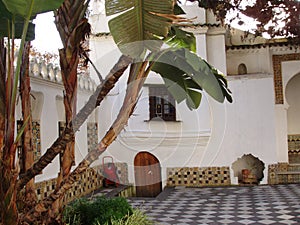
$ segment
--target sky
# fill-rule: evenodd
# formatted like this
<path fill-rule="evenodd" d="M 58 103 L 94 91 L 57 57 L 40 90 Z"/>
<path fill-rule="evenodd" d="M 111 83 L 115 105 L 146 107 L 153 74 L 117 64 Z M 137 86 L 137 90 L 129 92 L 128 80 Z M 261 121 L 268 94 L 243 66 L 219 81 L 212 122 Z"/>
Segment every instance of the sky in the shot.
<path fill-rule="evenodd" d="M 36 25 L 36 37 L 34 41 L 32 41 L 32 46 L 42 53 L 47 52 L 55 53 L 58 54 L 58 48 L 62 48 L 62 44 L 54 22 L 54 17 L 52 12 L 48 12 L 50 13 L 39 14 L 35 20 L 33 21 Z"/>
<path fill-rule="evenodd" d="M 62 44 L 54 23 L 54 19 L 53 12 L 47 12 L 49 13 L 39 14 L 37 17 L 34 21 L 36 25 L 36 37 L 34 41 L 32 41 L 32 44 L 36 49 L 42 53 L 46 52 L 55 53 L 57 54 L 59 48 L 62 48 Z M 239 29 L 243 29 L 243 27 L 239 27 L 236 23 L 233 27 L 238 27 Z M 251 21 L 250 24 L 245 25 L 247 26 L 251 25 Z"/>

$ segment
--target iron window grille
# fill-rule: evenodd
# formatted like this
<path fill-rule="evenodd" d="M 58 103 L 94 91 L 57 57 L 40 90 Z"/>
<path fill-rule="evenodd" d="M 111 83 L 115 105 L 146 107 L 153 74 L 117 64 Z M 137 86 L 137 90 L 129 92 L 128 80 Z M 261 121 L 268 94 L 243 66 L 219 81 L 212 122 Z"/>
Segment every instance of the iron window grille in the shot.
<path fill-rule="evenodd" d="M 176 115 L 175 100 L 169 92 L 165 86 L 153 86 L 149 87 L 149 102 L 150 120 L 157 118 L 159 118 L 165 121 L 176 121 Z"/>

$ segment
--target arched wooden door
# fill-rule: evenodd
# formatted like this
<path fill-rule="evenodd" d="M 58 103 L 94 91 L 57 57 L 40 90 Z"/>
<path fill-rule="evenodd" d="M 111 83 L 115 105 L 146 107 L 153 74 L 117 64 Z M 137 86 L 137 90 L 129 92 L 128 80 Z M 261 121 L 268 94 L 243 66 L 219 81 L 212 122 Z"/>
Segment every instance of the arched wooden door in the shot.
<path fill-rule="evenodd" d="M 136 186 L 136 196 L 139 197 L 154 197 L 158 195 L 162 190 L 161 173 L 161 167 L 158 159 L 153 155 L 147 152 L 141 152 L 136 155 L 136 156 L 134 160 L 135 182 Z"/>

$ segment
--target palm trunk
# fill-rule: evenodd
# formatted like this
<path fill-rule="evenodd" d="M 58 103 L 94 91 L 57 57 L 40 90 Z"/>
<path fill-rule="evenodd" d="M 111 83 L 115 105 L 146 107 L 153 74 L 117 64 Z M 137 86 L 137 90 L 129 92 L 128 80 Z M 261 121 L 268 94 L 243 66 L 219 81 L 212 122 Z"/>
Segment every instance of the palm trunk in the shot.
<path fill-rule="evenodd" d="M 5 81 L 5 116 L 4 118 L 5 122 L 5 126 L 3 138 L 4 147 L 2 149 L 2 160 L 0 175 L 1 185 L 0 183 L 1 203 L 1 216 L 3 225 L 12 225 L 18 223 L 18 212 L 16 202 L 17 191 L 16 188 L 18 174 L 19 172 L 15 165 L 16 147 L 14 143 L 15 121 L 15 102 L 12 101 L 12 97 L 14 76 L 14 69 L 13 65 L 14 53 L 14 43 L 12 40 L 12 49 L 10 53 L 7 74 L 7 78 Z"/>
<path fill-rule="evenodd" d="M 4 46 L 4 38 L 0 39 L 0 160 L 2 160 L 3 152 L 4 140 L 5 120 L 5 87 L 6 67 L 6 50 Z M 1 170 L 1 166 L 0 164 L 0 168 Z"/>
<path fill-rule="evenodd" d="M 59 189 L 56 189 L 49 197 L 45 199 L 41 202 L 30 212 L 22 217 L 22 221 L 25 221 L 26 223 L 30 223 L 38 217 L 47 211 L 50 206 L 51 208 L 52 202 L 64 195 L 64 193 L 72 187 L 77 180 L 76 179 L 79 175 L 86 171 L 89 166 L 98 158 L 116 138 L 121 131 L 127 123 L 129 118 L 132 114 L 137 103 L 140 91 L 147 75 L 149 71 L 145 69 L 148 62 L 144 62 L 139 65 L 138 70 L 138 74 L 131 74 L 128 79 L 133 81 L 128 84 L 125 98 L 123 104 L 117 117 L 111 127 L 106 134 L 102 139 L 98 145 L 98 148 L 90 151 L 86 157 L 68 177 L 62 184 Z"/>
<path fill-rule="evenodd" d="M 23 121 L 27 121 L 26 127 L 23 132 L 22 158 L 22 167 L 25 171 L 31 167 L 34 163 L 34 155 L 32 139 L 32 126 L 31 105 L 30 94 L 31 86 L 30 88 L 29 65 L 30 42 L 26 42 L 24 48 L 21 70 L 20 79 L 20 93 L 22 101 L 22 109 Z M 26 185 L 25 192 L 24 211 L 31 209 L 35 205 L 37 201 L 37 197 L 35 191 L 34 179 L 31 179 Z"/>
<path fill-rule="evenodd" d="M 65 91 L 64 96 L 65 118 L 66 125 L 68 129 L 72 129 L 72 121 L 76 114 L 77 94 L 77 71 L 79 60 L 79 53 L 84 50 L 81 45 L 84 40 L 90 33 L 90 26 L 87 19 L 85 18 L 85 14 L 89 1 L 73 0 L 65 0 L 64 2 L 55 13 L 55 23 L 61 37 L 64 48 L 59 50 L 61 72 Z M 71 170 L 72 165 L 75 165 L 75 138 L 71 138 L 73 140 L 67 143 L 60 156 L 60 171 L 57 180 L 57 188 L 61 185 L 62 181 L 67 178 Z M 56 215 L 60 215 L 63 208 L 63 195 L 61 198 L 54 202 L 48 216 L 46 223 L 48 224 L 55 220 L 59 223 L 60 218 L 56 219 Z"/>
<path fill-rule="evenodd" d="M 60 55 L 60 63 L 65 90 L 64 101 L 66 121 L 65 121 L 69 129 L 72 129 L 71 124 L 72 121 L 75 116 L 74 113 L 76 113 L 77 93 L 77 70 L 79 59 L 79 55 L 77 50 L 73 49 L 72 57 L 67 58 L 66 53 L 66 49 L 62 49 L 59 51 Z M 66 146 L 64 150 L 60 156 L 60 172 L 57 178 L 57 188 L 60 186 L 64 179 L 66 179 L 70 173 L 72 165 L 75 165 L 75 137 L 73 140 L 66 144 Z M 63 195 L 61 198 L 54 202 L 45 223 L 53 223 L 50 221 L 56 220 L 60 221 L 60 218 L 55 218 L 60 215 L 63 209 Z"/>
<path fill-rule="evenodd" d="M 95 92 L 89 99 L 85 106 L 79 111 L 72 122 L 73 129 L 66 128 L 62 134 L 56 140 L 52 145 L 46 152 L 31 168 L 27 170 L 24 174 L 20 175 L 20 179 L 18 183 L 17 189 L 21 190 L 32 178 L 41 173 L 41 172 L 48 164 L 52 162 L 55 157 L 59 154 L 74 137 L 73 134 L 78 130 L 95 108 L 99 106 L 104 98 L 115 85 L 128 67 L 128 66 L 133 60 L 129 57 L 125 56 L 121 56 L 119 60 L 107 76 L 103 83 L 98 86 Z"/>

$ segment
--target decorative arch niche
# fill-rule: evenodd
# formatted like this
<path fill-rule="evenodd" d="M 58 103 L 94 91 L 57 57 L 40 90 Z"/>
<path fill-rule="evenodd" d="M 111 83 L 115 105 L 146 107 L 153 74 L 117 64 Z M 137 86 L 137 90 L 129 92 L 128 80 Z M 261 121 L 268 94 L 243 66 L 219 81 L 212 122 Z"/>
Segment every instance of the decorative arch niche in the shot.
<path fill-rule="evenodd" d="M 300 134 L 300 119 L 299 115 L 300 111 L 300 104 L 299 100 L 300 92 L 300 73 L 290 79 L 286 86 L 285 92 L 286 100 L 289 106 L 287 112 L 288 133 L 289 134 Z"/>
<path fill-rule="evenodd" d="M 245 154 L 240 158 L 239 158 L 232 164 L 232 168 L 234 172 L 234 176 L 237 177 L 238 177 L 238 181 L 241 185 L 243 182 L 243 176 L 246 175 L 242 173 L 245 171 L 247 171 L 248 175 L 250 174 L 254 175 L 257 182 L 254 183 L 258 183 L 263 180 L 264 175 L 263 172 L 265 168 L 265 164 L 259 158 L 254 156 L 251 154 Z"/>
<path fill-rule="evenodd" d="M 238 69 L 238 74 L 241 75 L 247 74 L 247 67 L 244 63 L 240 63 L 242 64 L 239 64 Z"/>

